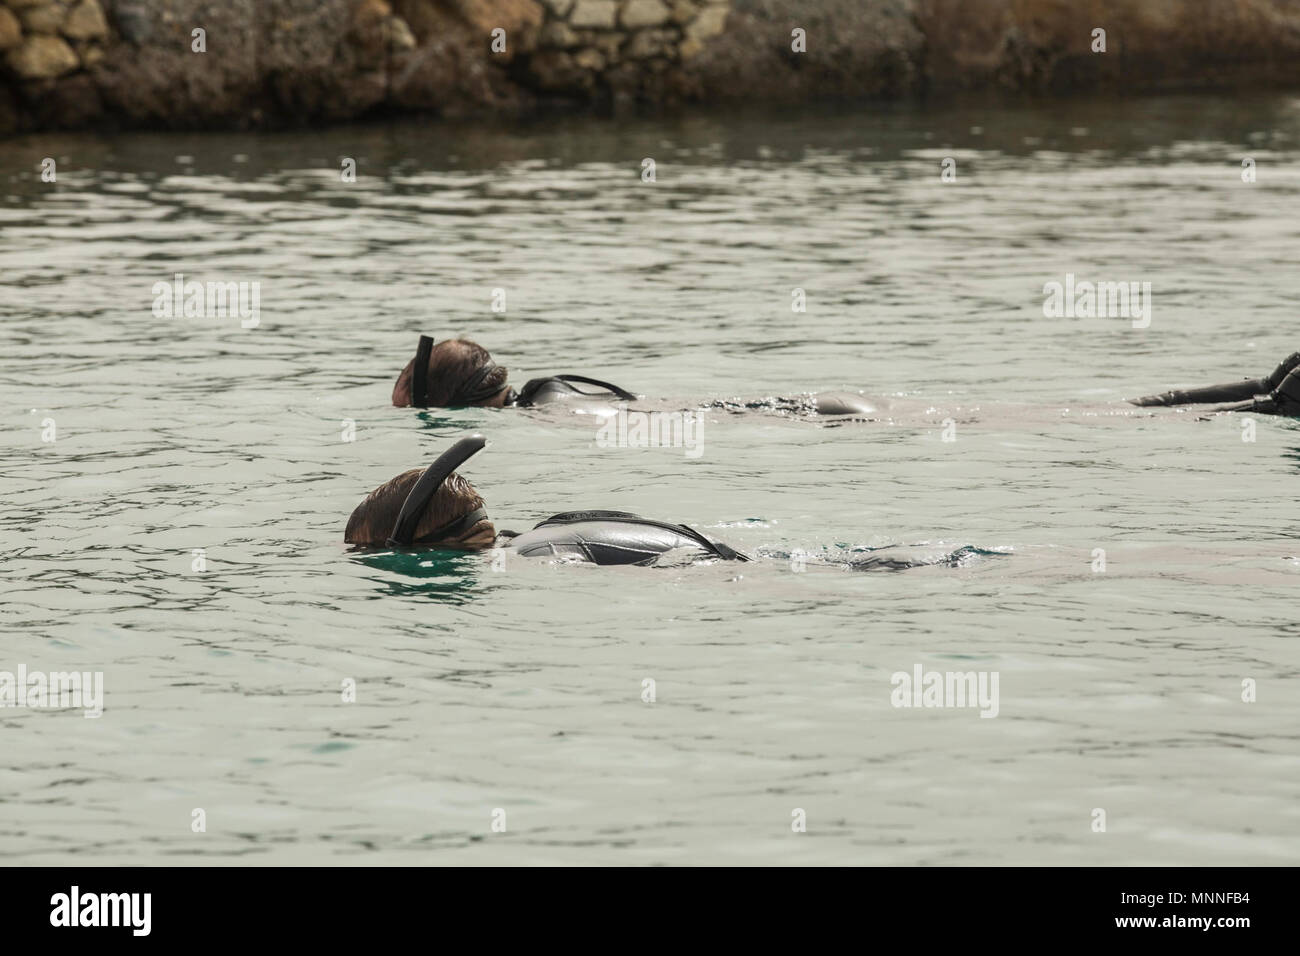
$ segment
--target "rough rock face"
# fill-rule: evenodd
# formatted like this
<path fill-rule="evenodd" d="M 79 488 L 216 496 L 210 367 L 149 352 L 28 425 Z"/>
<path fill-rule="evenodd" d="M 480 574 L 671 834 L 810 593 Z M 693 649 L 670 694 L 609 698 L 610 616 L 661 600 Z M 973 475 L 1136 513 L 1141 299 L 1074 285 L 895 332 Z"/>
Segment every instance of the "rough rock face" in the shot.
<path fill-rule="evenodd" d="M 925 73 L 930 86 L 938 89 L 997 87 L 1053 92 L 1083 89 L 1186 89 L 1206 86 L 1257 82 L 1287 86 L 1300 84 L 1300 4 L 1286 0 L 979 0 L 980 17 L 972 17 L 968 0 L 917 0 L 916 23 L 926 40 Z M 1106 52 L 1093 52 L 1093 30 L 1105 30 Z"/>
<path fill-rule="evenodd" d="M 526 110 L 550 102 L 588 108 L 675 104 L 691 101 L 802 101 L 840 97 L 889 97 L 980 88 L 1049 92 L 1089 89 L 1166 89 L 1237 83 L 1300 84 L 1300 0 L 220 0 L 0 0 L 0 131 L 95 125 L 218 128 L 350 119 L 381 111 L 420 110 L 455 116 Z M 1096 30 L 1105 30 L 1105 52 L 1097 49 Z"/>
<path fill-rule="evenodd" d="M 684 64 L 700 51 L 704 42 L 722 32 L 730 7 L 730 0 L 545 0 L 545 16 L 536 51 L 526 59 L 525 82 L 544 92 L 626 104 L 639 101 L 672 102 L 697 96 L 698 85 Z"/>
<path fill-rule="evenodd" d="M 816 98 L 897 96 L 922 91 L 924 84 L 923 63 L 927 41 L 917 23 L 917 0 L 817 0 L 801 3 L 796 0 L 735 0 L 723 28 L 713 31 L 717 36 L 702 35 L 692 68 L 704 97 L 711 99 L 761 98 L 795 102 Z M 983 0 L 968 0 L 962 20 L 979 20 Z M 803 52 L 797 52 L 795 30 L 803 30 Z"/>
<path fill-rule="evenodd" d="M 387 0 L 74 0 L 0 0 L 0 130 L 100 124 L 170 128 L 267 126 L 312 120 L 351 119 L 378 109 L 433 109 L 448 112 L 518 107 L 527 94 L 486 58 L 486 36 L 473 22 L 494 0 L 397 0 L 398 13 Z M 532 0 L 500 0 L 499 8 L 532 6 L 538 24 L 541 10 Z"/>
<path fill-rule="evenodd" d="M 68 43 L 57 35 L 33 34 L 26 37 L 23 42 L 10 51 L 6 63 L 18 76 L 30 80 L 52 79 L 73 72 L 80 67 L 81 61 Z"/>
<path fill-rule="evenodd" d="M 72 5 L 56 0 L 3 0 L 5 6 L 0 6 L 0 51 L 4 52 L 4 71 L 20 81 L 48 81 L 93 65 L 102 49 L 100 45 L 107 35 L 107 24 L 97 0 L 80 0 Z"/>

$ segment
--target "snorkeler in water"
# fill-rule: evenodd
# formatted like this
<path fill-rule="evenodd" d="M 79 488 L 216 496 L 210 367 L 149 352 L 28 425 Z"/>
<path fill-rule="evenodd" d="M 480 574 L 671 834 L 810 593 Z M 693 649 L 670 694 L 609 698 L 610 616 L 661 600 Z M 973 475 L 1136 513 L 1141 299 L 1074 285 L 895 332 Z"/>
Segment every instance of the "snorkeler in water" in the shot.
<path fill-rule="evenodd" d="M 431 337 L 421 335 L 416 354 L 400 373 L 391 395 L 394 407 L 531 407 L 562 403 L 577 411 L 585 410 L 606 413 L 611 403 L 636 401 L 640 397 L 614 384 L 580 375 L 566 374 L 530 379 L 518 393 L 507 381 L 508 371 L 495 363 L 487 349 L 467 339 L 450 339 L 435 344 Z M 839 415 L 868 414 L 877 410 L 877 403 L 863 396 L 851 393 L 828 392 L 794 399 L 769 399 L 747 404 L 746 408 L 805 414 Z M 734 403 L 713 403 L 718 407 L 732 408 Z"/>
<path fill-rule="evenodd" d="M 563 374 L 529 380 L 518 393 L 507 381 L 507 370 L 494 362 L 487 350 L 467 339 L 452 339 L 437 343 L 427 336 L 421 336 L 415 356 L 402 371 L 393 389 L 392 404 L 397 407 L 462 407 L 466 406 L 501 407 L 513 406 L 526 407 L 564 401 L 599 400 L 635 401 L 637 396 L 613 384 L 579 375 Z"/>
<path fill-rule="evenodd" d="M 633 402 L 639 397 L 608 382 L 577 375 L 565 374 L 529 380 L 518 393 L 508 384 L 506 368 L 496 365 L 485 348 L 463 338 L 434 343 L 430 337 L 421 336 L 416 354 L 399 375 L 391 400 L 397 407 L 530 406 L 564 403 L 576 410 L 604 411 L 613 402 Z M 1268 377 L 1170 392 L 1130 400 L 1130 404 L 1143 407 L 1197 405 L 1220 405 L 1209 412 L 1247 412 L 1300 418 L 1300 351 L 1289 356 Z M 857 393 L 832 391 L 787 398 L 763 398 L 750 401 L 728 400 L 710 402 L 708 406 L 735 412 L 764 411 L 800 416 L 868 416 L 887 411 L 891 402 Z"/>
<path fill-rule="evenodd" d="M 405 472 L 371 492 L 349 517 L 344 542 L 361 547 L 406 550 L 480 550 L 503 547 L 525 557 L 549 557 L 596 564 L 650 564 L 666 552 L 684 547 L 723 560 L 749 561 L 749 557 L 686 526 L 670 524 L 620 512 L 604 511 L 572 512 L 551 516 L 526 533 L 496 532 L 478 492 L 454 470 L 486 446 L 486 440 L 479 434 L 459 440 L 429 467 Z"/>
<path fill-rule="evenodd" d="M 480 494 L 455 470 L 487 445 L 482 435 L 460 439 L 427 468 L 409 470 L 373 490 L 352 513 L 346 527 L 344 542 L 359 549 L 407 551 L 482 551 L 501 548 L 517 556 L 596 565 L 654 565 L 671 552 L 677 561 L 716 560 L 747 562 L 754 559 L 685 525 L 668 523 L 617 511 L 578 511 L 553 515 L 526 532 L 496 531 Z M 980 552 L 973 548 L 948 549 L 919 554 L 900 549 L 883 548 L 858 553 L 848 561 L 822 565 L 857 570 L 893 570 L 926 565 L 962 566 Z M 763 554 L 767 557 L 790 559 L 790 554 Z"/>

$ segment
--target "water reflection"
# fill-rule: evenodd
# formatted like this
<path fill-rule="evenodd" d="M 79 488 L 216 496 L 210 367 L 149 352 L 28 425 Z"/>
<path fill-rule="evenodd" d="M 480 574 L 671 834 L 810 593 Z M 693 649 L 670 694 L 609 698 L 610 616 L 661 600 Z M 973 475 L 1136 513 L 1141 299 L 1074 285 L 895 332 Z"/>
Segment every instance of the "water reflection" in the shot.
<path fill-rule="evenodd" d="M 466 604 L 478 589 L 479 578 L 487 569 L 488 558 L 483 553 L 469 553 L 461 551 L 428 551 L 415 553 L 389 552 L 350 555 L 351 559 L 370 568 L 383 572 L 385 577 L 369 578 L 377 584 L 379 593 L 392 596 L 413 595 L 424 595 L 457 604 Z M 411 579 L 417 583 L 409 583 L 401 578 Z"/>
<path fill-rule="evenodd" d="M 277 178 L 289 170 L 320 169 L 318 183 L 299 182 L 293 192 L 245 197 L 251 202 L 308 197 L 320 186 L 337 185 L 341 156 L 358 160 L 358 183 L 334 190 L 331 201 L 343 207 L 357 207 L 361 195 L 378 180 L 386 191 L 421 193 L 425 188 L 406 181 L 430 170 L 484 170 L 512 166 L 522 174 L 552 165 L 573 167 L 596 161 L 626 161 L 634 176 L 642 156 L 671 157 L 673 163 L 712 166 L 801 162 L 845 154 L 887 164 L 914 152 L 940 148 L 1021 156 L 1043 153 L 1106 152 L 1120 159 L 1148 155 L 1154 163 L 1168 161 L 1167 151 L 1186 143 L 1222 142 L 1255 152 L 1288 148 L 1293 142 L 1300 101 L 1294 96 L 1265 92 L 1252 96 L 1071 99 L 1067 110 L 1057 101 L 1008 103 L 985 97 L 971 97 L 918 113 L 908 104 L 881 104 L 868 109 L 832 105 L 785 110 L 694 112 L 688 116 L 629 119 L 595 123 L 585 118 L 542 118 L 526 123 L 382 123 L 337 127 L 310 134 L 181 133 L 116 136 L 76 133 L 19 137 L 0 143 L 0 165 L 13 171 L 2 182 L 12 201 L 43 200 L 51 190 L 39 177 L 40 160 L 51 155 L 59 161 L 60 189 L 77 188 L 93 177 L 110 190 L 133 192 L 140 185 L 156 187 L 178 177 L 224 176 L 237 181 Z M 494 180 L 479 185 L 498 190 L 504 183 Z"/>

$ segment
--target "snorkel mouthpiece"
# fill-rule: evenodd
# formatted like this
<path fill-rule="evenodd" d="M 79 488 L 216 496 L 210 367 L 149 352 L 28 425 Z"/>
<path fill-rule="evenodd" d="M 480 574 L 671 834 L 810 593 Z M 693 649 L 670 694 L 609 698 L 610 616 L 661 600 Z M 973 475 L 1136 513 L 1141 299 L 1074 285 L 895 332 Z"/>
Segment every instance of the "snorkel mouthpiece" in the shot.
<path fill-rule="evenodd" d="M 484 435 L 476 434 L 459 440 L 435 460 L 421 475 L 407 496 L 386 546 L 393 548 L 410 548 L 420 520 L 437 491 L 454 471 L 487 445 Z M 487 517 L 485 509 L 480 508 L 434 531 L 435 538 L 450 532 L 462 533 L 474 524 Z"/>

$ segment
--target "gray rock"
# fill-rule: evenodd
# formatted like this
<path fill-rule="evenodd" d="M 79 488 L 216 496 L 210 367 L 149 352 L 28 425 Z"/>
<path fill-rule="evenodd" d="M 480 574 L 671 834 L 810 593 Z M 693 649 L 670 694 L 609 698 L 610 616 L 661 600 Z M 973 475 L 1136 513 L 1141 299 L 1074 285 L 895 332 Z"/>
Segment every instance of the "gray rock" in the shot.
<path fill-rule="evenodd" d="M 683 24 L 693 19 L 698 11 L 698 7 L 694 0 L 672 0 L 672 19 L 674 23 Z"/>
<path fill-rule="evenodd" d="M 702 41 L 722 33 L 730 10 L 727 6 L 717 5 L 711 5 L 704 8 L 695 19 L 685 27 L 685 34 L 687 38 L 697 41 Z"/>
<path fill-rule="evenodd" d="M 52 2 L 45 5 L 29 7 L 20 11 L 19 17 L 22 22 L 24 33 L 31 34 L 58 35 L 60 27 L 67 13 L 66 7 L 61 2 Z"/>
<path fill-rule="evenodd" d="M 579 45 L 580 41 L 575 31 L 562 21 L 550 21 L 543 27 L 540 38 L 540 46 L 550 48 L 568 49 Z"/>
<path fill-rule="evenodd" d="M 114 12 L 114 19 L 118 30 L 124 39 L 137 46 L 142 46 L 150 40 L 154 32 L 153 20 L 144 2 L 121 2 L 116 5 Z"/>
<path fill-rule="evenodd" d="M 108 26 L 102 10 L 97 0 L 80 0 L 69 11 L 61 27 L 63 35 L 73 40 L 104 40 L 108 35 Z"/>
<path fill-rule="evenodd" d="M 77 45 L 77 53 L 81 60 L 82 66 L 88 69 L 103 61 L 106 55 L 104 47 L 87 42 L 85 42 Z"/>
<path fill-rule="evenodd" d="M 668 21 L 672 15 L 670 8 L 660 0 L 630 0 L 621 12 L 620 21 L 622 26 L 629 29 L 660 26 Z"/>
<path fill-rule="evenodd" d="M 33 35 L 27 37 L 22 45 L 7 54 L 6 61 L 10 69 L 23 79 L 52 79 L 77 70 L 80 66 L 80 61 L 71 47 L 62 38 L 45 35 Z"/>
<path fill-rule="evenodd" d="M 569 19 L 570 25 L 577 28 L 588 27 L 612 29 L 615 25 L 617 10 L 617 4 L 612 0 L 577 0 Z"/>
<path fill-rule="evenodd" d="M 671 53 L 676 44 L 677 37 L 674 31 L 662 29 L 648 29 L 635 32 L 624 51 L 625 56 L 631 59 L 643 59 Z"/>
<path fill-rule="evenodd" d="M 416 48 L 417 42 L 407 23 L 400 18 L 395 16 L 386 18 L 383 25 L 384 36 L 387 42 L 387 46 L 390 52 L 398 52 L 411 50 Z"/>
<path fill-rule="evenodd" d="M 574 62 L 579 68 L 598 72 L 604 69 L 606 62 L 605 58 L 601 52 L 593 48 L 586 48 L 574 55 Z"/>

